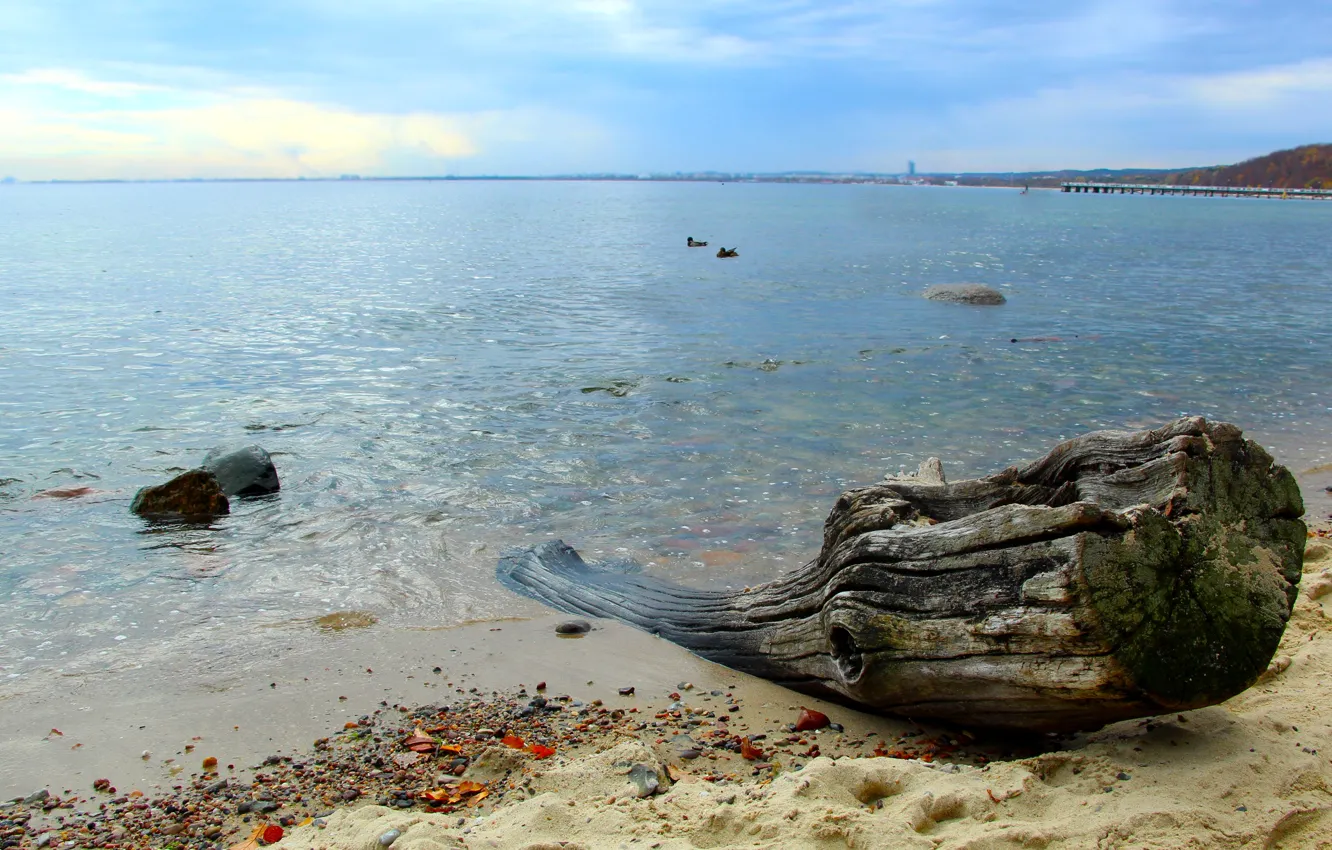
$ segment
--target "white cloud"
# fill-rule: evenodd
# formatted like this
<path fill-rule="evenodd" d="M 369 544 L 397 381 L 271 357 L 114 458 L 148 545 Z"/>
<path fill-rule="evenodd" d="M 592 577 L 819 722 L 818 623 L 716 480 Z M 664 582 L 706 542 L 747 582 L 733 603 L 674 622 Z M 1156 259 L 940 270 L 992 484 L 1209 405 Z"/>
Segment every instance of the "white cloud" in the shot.
<path fill-rule="evenodd" d="M 1164 168 L 1226 164 L 1303 143 L 1332 139 L 1332 59 L 1261 68 L 1239 73 L 1197 74 L 1122 73 L 1115 76 L 1072 80 L 1026 93 L 896 117 L 886 134 L 892 138 L 892 150 L 872 156 L 870 167 L 894 168 L 910 155 L 932 171 L 1023 171 L 1058 168 L 1133 167 Z"/>
<path fill-rule="evenodd" d="M 1220 110 L 1284 107 L 1294 100 L 1313 97 L 1321 102 L 1321 109 L 1325 114 L 1332 111 L 1332 58 L 1323 58 L 1296 63 L 1242 71 L 1195 77 L 1184 82 L 1181 88 L 1184 94 L 1209 108 Z"/>
<path fill-rule="evenodd" d="M 0 76 L 0 172 L 30 179 L 330 176 L 350 172 L 366 174 L 445 173 L 486 153 L 546 145 L 575 150 L 602 146 L 605 135 L 596 124 L 576 116 L 544 109 L 522 108 L 447 114 L 421 111 L 399 114 L 365 111 L 295 99 L 260 90 L 191 90 L 96 79 L 70 69 L 40 69 Z M 559 156 L 550 156 L 550 165 L 559 168 Z"/>
<path fill-rule="evenodd" d="M 51 87 L 65 90 L 112 97 L 128 97 L 167 89 L 163 86 L 133 82 L 107 81 L 92 79 L 78 71 L 54 68 L 32 69 L 17 73 L 0 75 L 0 85 Z"/>

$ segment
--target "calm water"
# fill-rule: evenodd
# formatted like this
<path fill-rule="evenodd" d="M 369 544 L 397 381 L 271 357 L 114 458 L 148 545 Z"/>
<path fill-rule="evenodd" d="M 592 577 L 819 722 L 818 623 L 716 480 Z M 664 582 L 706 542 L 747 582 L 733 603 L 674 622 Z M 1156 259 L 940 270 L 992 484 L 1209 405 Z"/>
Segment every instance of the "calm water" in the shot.
<path fill-rule="evenodd" d="M 307 620 L 334 610 L 371 610 L 387 625 L 441 625 L 533 610 L 494 582 L 494 559 L 503 548 L 559 535 L 589 553 L 634 558 L 655 572 L 698 584 L 749 584 L 812 557 L 835 492 L 938 454 L 953 477 L 983 474 L 1042 453 L 1057 439 L 1095 428 L 1153 425 L 1187 412 L 1236 421 L 1296 470 L 1329 462 L 1332 420 L 1328 389 L 1332 204 L 1243 200 L 1121 197 L 860 186 L 542 183 L 288 184 L 0 186 L 0 479 L 0 676 L 25 681 L 45 671 L 83 672 L 164 658 L 236 659 L 276 630 L 323 640 Z M 127 512 L 134 490 L 197 464 L 210 448 L 257 442 L 273 452 L 284 484 L 280 496 L 241 504 L 210 528 L 152 528 Z M 974 308 L 925 302 L 919 292 L 933 283 L 976 281 L 1004 289 L 1006 307 Z M 92 487 L 82 499 L 33 498 L 58 487 Z M 716 260 L 716 245 L 739 246 L 740 259 Z M 711 241 L 714 250 L 686 250 L 687 235 Z"/>

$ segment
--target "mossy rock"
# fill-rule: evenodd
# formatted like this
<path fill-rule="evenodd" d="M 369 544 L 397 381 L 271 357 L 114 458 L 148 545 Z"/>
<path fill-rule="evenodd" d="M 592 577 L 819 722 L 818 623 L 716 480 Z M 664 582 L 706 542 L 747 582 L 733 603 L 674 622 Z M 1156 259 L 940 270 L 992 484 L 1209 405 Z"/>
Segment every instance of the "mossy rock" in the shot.
<path fill-rule="evenodd" d="M 135 496 L 131 506 L 131 512 L 146 518 L 163 519 L 207 520 L 217 516 L 229 514 L 229 502 L 214 474 L 202 469 L 186 471 L 165 484 L 142 488 Z"/>

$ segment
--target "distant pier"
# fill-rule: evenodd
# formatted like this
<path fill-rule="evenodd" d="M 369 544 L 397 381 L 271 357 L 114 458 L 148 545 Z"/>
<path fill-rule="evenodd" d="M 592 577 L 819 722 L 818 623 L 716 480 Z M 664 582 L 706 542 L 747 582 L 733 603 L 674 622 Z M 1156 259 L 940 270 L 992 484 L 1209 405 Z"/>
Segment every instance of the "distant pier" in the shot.
<path fill-rule="evenodd" d="M 1066 193 L 1180 195 L 1190 195 L 1216 197 L 1296 198 L 1322 200 L 1332 199 L 1332 189 L 1295 189 L 1182 185 L 1155 185 L 1143 184 L 1063 182 L 1060 189 Z"/>

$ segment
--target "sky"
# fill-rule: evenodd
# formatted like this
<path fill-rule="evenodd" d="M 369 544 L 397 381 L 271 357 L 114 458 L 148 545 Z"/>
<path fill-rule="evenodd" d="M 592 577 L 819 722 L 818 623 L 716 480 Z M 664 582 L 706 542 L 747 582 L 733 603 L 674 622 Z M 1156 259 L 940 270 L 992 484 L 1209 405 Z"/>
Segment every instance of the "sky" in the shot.
<path fill-rule="evenodd" d="M 231 0 L 0 0 L 0 173 L 23 180 L 437 175 L 820 171 L 901 173 L 913 159 L 922 172 L 1003 171 L 1109 167 L 1180 167 L 1224 164 L 1309 142 L 1332 142 L 1332 4 L 1326 0 L 821 0 Z"/>

